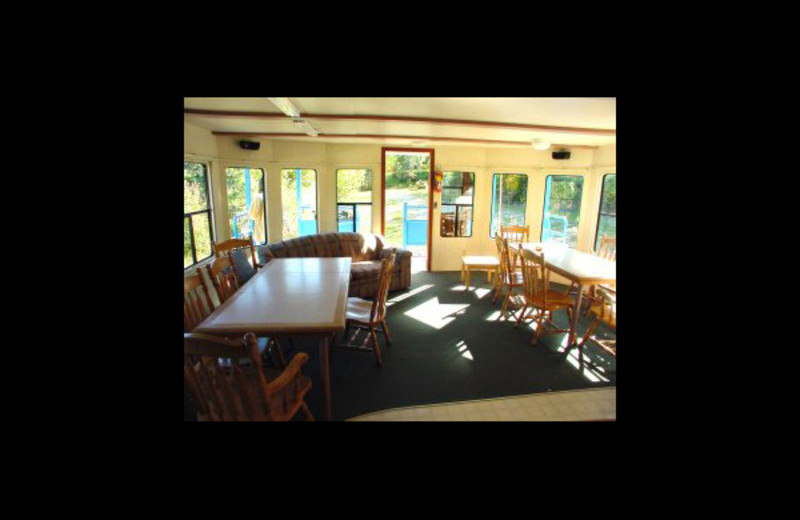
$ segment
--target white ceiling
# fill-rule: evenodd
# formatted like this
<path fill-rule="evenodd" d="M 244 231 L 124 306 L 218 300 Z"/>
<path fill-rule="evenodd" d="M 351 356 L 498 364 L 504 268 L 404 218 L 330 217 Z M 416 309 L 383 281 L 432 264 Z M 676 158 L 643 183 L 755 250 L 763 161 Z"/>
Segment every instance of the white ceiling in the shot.
<path fill-rule="evenodd" d="M 376 115 L 451 119 L 616 130 L 616 98 L 305 98 L 289 98 L 302 114 Z M 530 141 L 536 137 L 557 144 L 597 146 L 616 143 L 616 136 L 574 132 L 559 132 L 524 129 L 502 128 L 419 122 L 321 119 L 307 118 L 322 134 L 370 134 L 480 139 L 514 141 Z M 258 133 L 295 133 L 301 130 L 287 118 L 265 119 L 234 117 L 222 117 L 186 114 L 184 120 L 212 131 Z M 276 114 L 282 113 L 266 98 L 184 98 L 184 108 L 223 111 L 260 112 Z M 398 144 L 408 144 L 411 140 L 398 139 L 342 138 L 320 136 L 298 138 L 323 142 L 360 142 Z M 479 146 L 516 146 L 520 145 L 462 143 L 446 141 L 433 141 L 429 143 L 423 141 L 417 144 Z"/>

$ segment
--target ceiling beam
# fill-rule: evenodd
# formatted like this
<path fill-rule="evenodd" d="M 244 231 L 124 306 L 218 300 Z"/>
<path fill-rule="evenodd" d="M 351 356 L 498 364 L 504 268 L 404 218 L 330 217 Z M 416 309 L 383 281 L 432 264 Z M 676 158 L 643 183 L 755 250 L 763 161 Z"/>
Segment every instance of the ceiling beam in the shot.
<path fill-rule="evenodd" d="M 382 115 L 360 115 L 304 113 L 299 117 L 307 119 L 355 120 L 372 121 L 389 121 L 463 126 L 472 126 L 553 132 L 589 135 L 601 135 L 616 136 L 616 129 L 604 129 L 531 124 L 468 120 Z M 184 108 L 184 114 L 189 115 L 207 117 L 232 118 L 281 119 L 286 117 L 283 113 L 223 111 Z"/>
<path fill-rule="evenodd" d="M 393 135 L 371 134 L 331 134 L 319 133 L 319 138 L 356 138 L 379 139 L 396 139 L 426 141 L 464 142 L 486 144 L 500 144 L 531 147 L 531 141 L 516 141 L 462 138 L 419 136 Z M 280 137 L 304 138 L 311 137 L 304 133 L 280 133 L 282 132 L 268 133 L 213 131 L 212 135 L 223 136 L 258 137 L 265 137 L 269 138 Z M 594 149 L 598 146 L 564 144 L 552 143 L 551 147 L 581 148 L 588 149 Z"/>

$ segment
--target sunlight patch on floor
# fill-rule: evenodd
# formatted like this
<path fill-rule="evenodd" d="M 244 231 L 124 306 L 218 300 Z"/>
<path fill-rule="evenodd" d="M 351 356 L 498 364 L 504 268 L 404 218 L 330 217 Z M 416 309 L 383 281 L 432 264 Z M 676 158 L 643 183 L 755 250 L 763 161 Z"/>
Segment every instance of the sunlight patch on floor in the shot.
<path fill-rule="evenodd" d="M 477 296 L 478 300 L 482 298 L 491 292 L 492 292 L 492 289 L 489 289 L 473 287 L 469 289 L 469 292 L 472 292 Z M 456 285 L 451 288 L 451 291 L 455 291 L 466 292 L 466 286 L 462 284 Z"/>
<path fill-rule="evenodd" d="M 579 369 L 582 375 L 588 380 L 592 382 L 609 382 L 609 379 L 603 376 L 601 372 L 586 365 L 587 357 L 586 349 L 588 345 L 584 345 L 584 362 L 581 370 L 579 366 L 579 350 L 576 346 L 567 354 L 567 360 L 575 369 Z M 563 353 L 568 345 L 569 335 L 565 334 L 559 347 L 558 351 Z"/>
<path fill-rule="evenodd" d="M 468 348 L 466 344 L 463 340 L 460 340 L 456 345 L 457 348 L 459 352 L 462 356 L 463 357 L 472 361 L 474 359 Z"/>
<path fill-rule="evenodd" d="M 398 303 L 418 294 L 425 290 L 435 286 L 435 284 L 426 284 L 412 290 L 408 292 L 387 300 L 387 307 L 395 303 Z"/>
<path fill-rule="evenodd" d="M 469 304 L 440 304 L 437 296 L 423 303 L 404 313 L 407 316 L 438 330 L 442 328 L 454 320 L 456 315 L 464 313 Z"/>

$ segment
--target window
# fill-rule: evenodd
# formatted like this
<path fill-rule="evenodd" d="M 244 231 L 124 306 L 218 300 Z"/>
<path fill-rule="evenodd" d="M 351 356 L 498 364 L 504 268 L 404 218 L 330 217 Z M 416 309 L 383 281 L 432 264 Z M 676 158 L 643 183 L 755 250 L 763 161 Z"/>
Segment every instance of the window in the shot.
<path fill-rule="evenodd" d="M 608 174 L 604 176 L 601 197 L 601 201 L 594 249 L 597 250 L 601 237 L 606 236 L 616 238 L 616 174 Z"/>
<path fill-rule="evenodd" d="M 206 259 L 212 255 L 211 244 L 213 237 L 212 219 L 208 172 L 205 164 L 184 161 L 184 269 L 189 268 Z"/>
<path fill-rule="evenodd" d="M 337 212 L 338 232 L 372 233 L 372 175 L 370 170 L 364 169 L 338 169 L 337 174 Z"/>
<path fill-rule="evenodd" d="M 283 226 L 283 240 L 317 233 L 317 171 L 312 169 L 283 169 L 281 173 L 281 187 Z"/>
<path fill-rule="evenodd" d="M 527 174 L 493 174 L 493 187 L 490 230 L 490 237 L 493 239 L 501 224 L 505 226 L 512 225 L 524 226 L 526 217 L 527 191 Z"/>
<path fill-rule="evenodd" d="M 226 168 L 226 181 L 229 224 L 232 238 L 246 238 L 252 235 L 255 244 L 263 244 L 267 242 L 265 178 L 263 169 L 244 167 Z"/>
<path fill-rule="evenodd" d="M 575 175 L 551 175 L 546 177 L 546 184 L 543 219 L 541 237 L 541 241 L 564 244 L 571 248 L 577 248 L 579 220 L 584 177 Z"/>
<path fill-rule="evenodd" d="M 444 172 L 442 186 L 441 219 L 441 237 L 470 237 L 472 233 L 474 190 L 474 183 L 475 177 L 474 173 L 464 172 Z"/>

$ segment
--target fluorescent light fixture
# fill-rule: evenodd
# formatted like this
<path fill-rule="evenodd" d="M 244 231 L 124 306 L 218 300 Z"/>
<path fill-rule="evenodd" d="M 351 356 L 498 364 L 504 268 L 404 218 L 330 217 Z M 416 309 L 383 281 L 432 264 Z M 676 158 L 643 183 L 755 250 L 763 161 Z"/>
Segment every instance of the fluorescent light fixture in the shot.
<path fill-rule="evenodd" d="M 532 142 L 532 147 L 537 150 L 543 151 L 549 149 L 551 145 L 551 143 L 544 141 L 540 139 L 534 139 Z"/>
<path fill-rule="evenodd" d="M 293 118 L 300 117 L 300 113 L 298 109 L 291 102 L 288 98 L 275 98 L 271 97 L 267 99 L 271 102 L 286 115 Z"/>
<path fill-rule="evenodd" d="M 312 125 L 306 121 L 302 119 L 292 119 L 292 122 L 303 130 L 307 135 L 316 137 L 319 133 L 317 129 Z"/>

